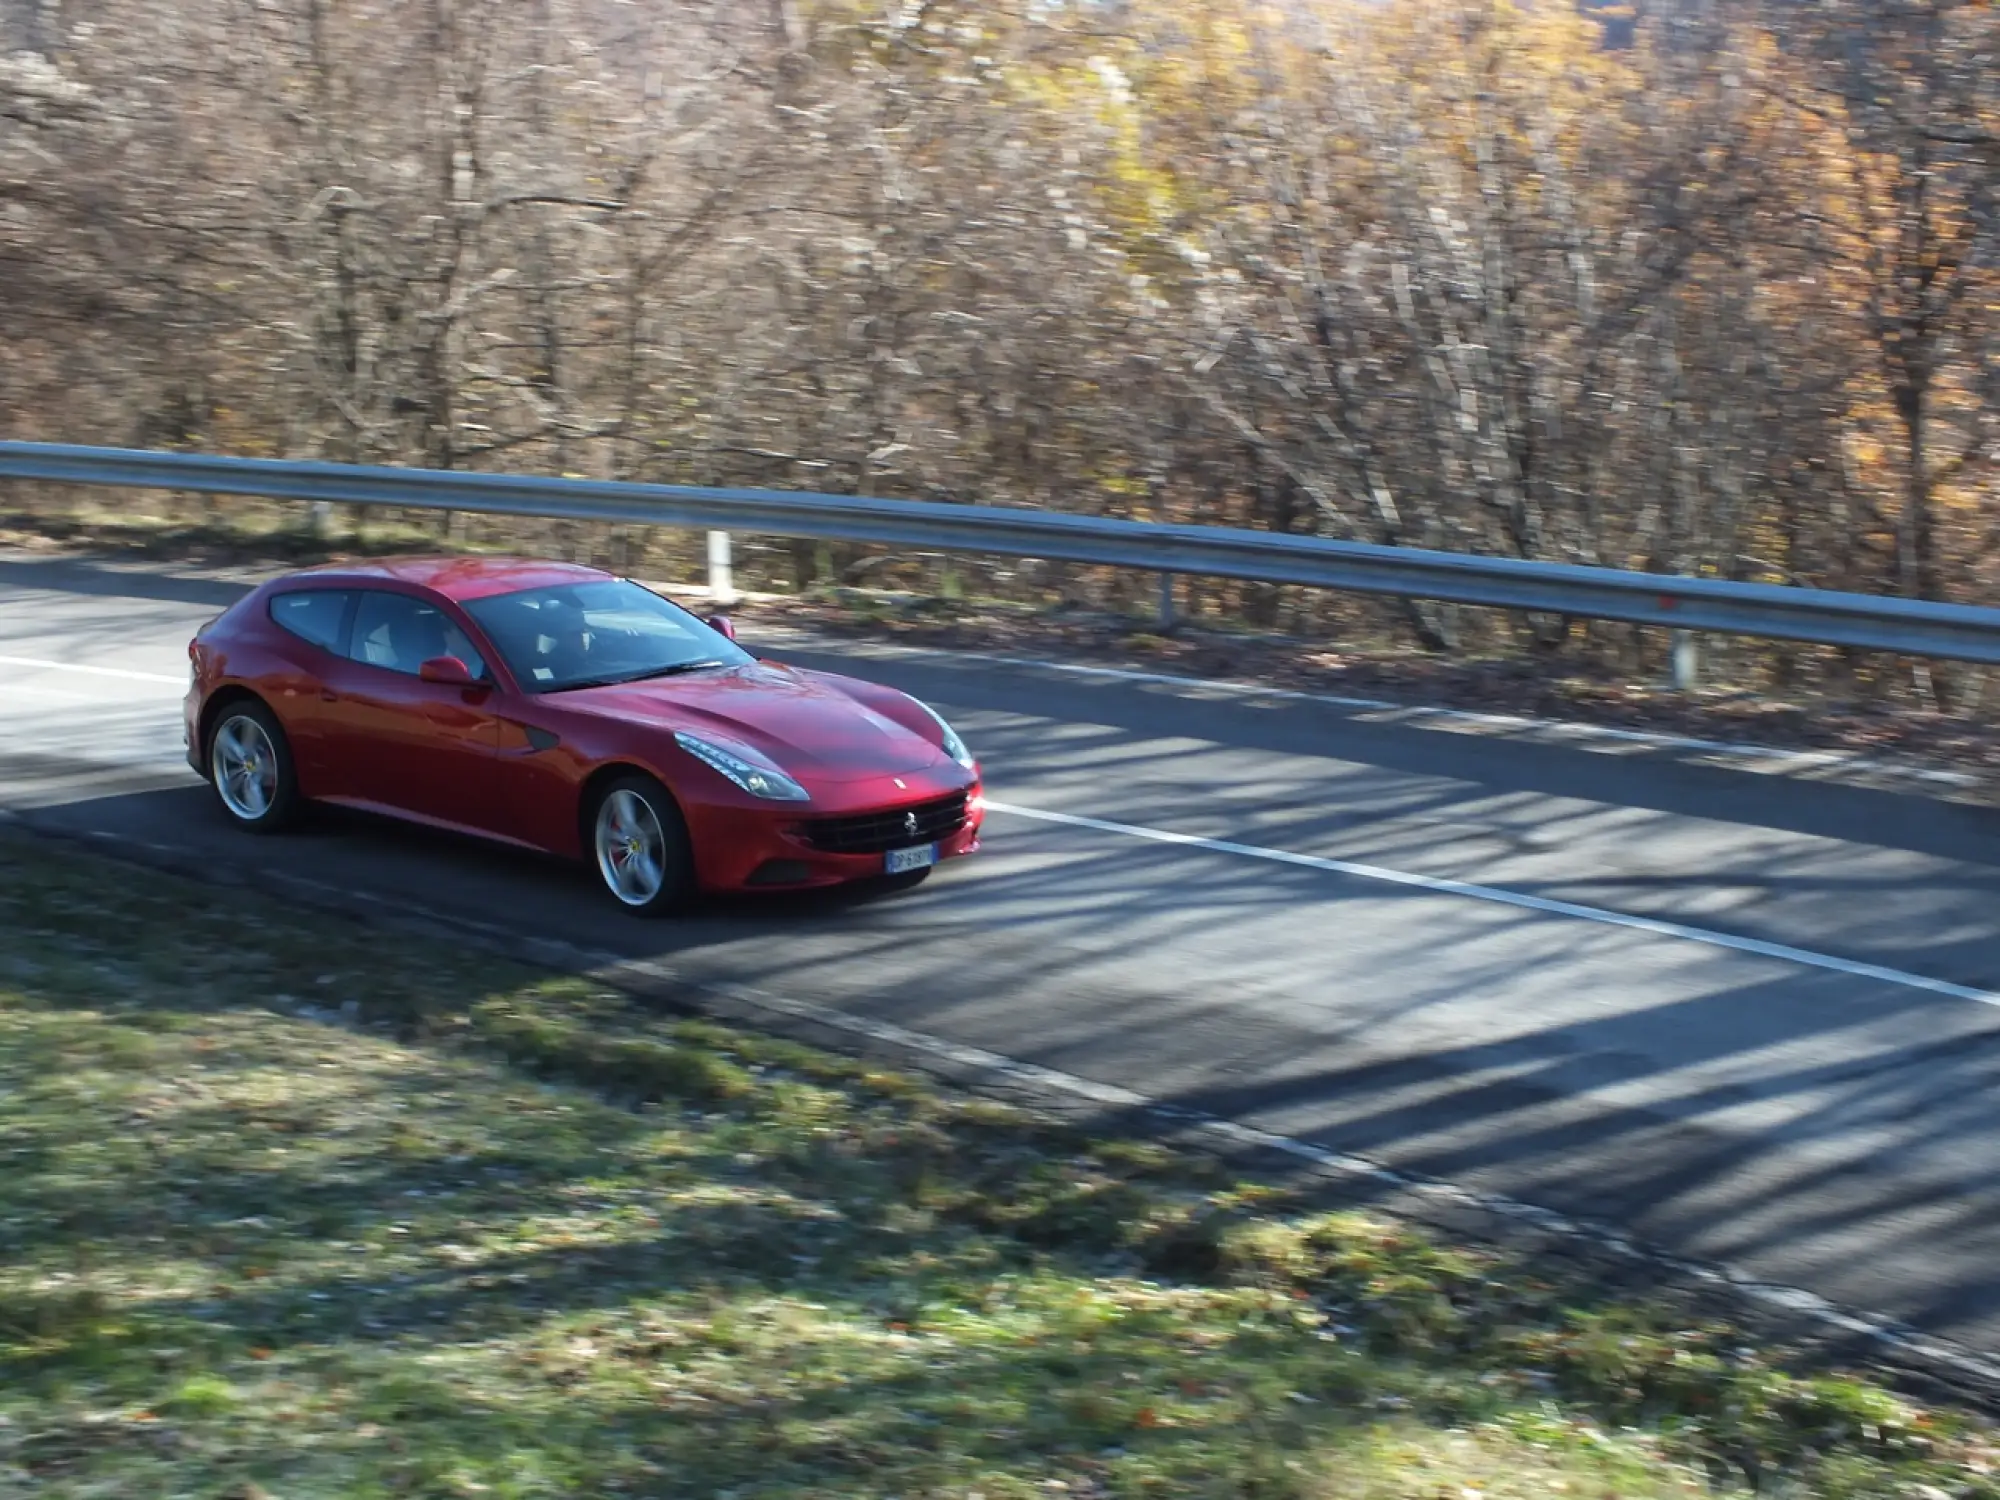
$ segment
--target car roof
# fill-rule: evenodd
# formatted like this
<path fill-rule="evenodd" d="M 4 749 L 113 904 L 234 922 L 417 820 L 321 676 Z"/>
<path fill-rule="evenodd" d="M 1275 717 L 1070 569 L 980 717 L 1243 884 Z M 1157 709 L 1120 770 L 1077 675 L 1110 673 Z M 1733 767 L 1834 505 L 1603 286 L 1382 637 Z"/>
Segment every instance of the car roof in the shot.
<path fill-rule="evenodd" d="M 426 555 L 321 564 L 287 573 L 277 584 L 306 579 L 332 584 L 338 582 L 395 581 L 429 589 L 460 603 L 513 591 L 610 578 L 616 575 L 588 566 L 527 557 Z"/>

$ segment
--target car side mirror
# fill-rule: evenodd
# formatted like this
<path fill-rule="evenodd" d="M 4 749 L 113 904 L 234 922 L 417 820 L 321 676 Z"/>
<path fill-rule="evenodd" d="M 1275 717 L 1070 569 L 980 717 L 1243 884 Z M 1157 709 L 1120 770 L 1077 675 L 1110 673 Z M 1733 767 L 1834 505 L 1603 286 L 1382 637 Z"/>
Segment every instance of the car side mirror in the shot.
<path fill-rule="evenodd" d="M 707 624 L 733 642 L 737 639 L 736 629 L 728 616 L 719 614 L 708 617 Z"/>
<path fill-rule="evenodd" d="M 464 687 L 474 686 L 475 681 L 466 663 L 454 656 L 442 656 L 425 660 L 419 668 L 419 678 L 425 682 Z"/>

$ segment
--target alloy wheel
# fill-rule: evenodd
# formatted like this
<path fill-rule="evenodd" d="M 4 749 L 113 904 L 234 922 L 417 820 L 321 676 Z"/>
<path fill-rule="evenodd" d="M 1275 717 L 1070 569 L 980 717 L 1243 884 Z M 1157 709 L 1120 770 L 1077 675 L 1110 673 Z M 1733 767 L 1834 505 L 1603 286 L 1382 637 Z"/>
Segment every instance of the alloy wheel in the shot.
<path fill-rule="evenodd" d="M 667 880 L 667 841 L 657 812 L 638 791 L 620 787 L 607 797 L 597 813 L 594 850 L 606 886 L 618 900 L 631 907 L 645 907 L 658 898 Z"/>
<path fill-rule="evenodd" d="M 239 714 L 228 719 L 214 737 L 213 772 L 217 792 L 230 813 L 246 822 L 254 822 L 268 815 L 279 795 L 280 766 L 276 750 L 262 724 L 248 715 Z"/>

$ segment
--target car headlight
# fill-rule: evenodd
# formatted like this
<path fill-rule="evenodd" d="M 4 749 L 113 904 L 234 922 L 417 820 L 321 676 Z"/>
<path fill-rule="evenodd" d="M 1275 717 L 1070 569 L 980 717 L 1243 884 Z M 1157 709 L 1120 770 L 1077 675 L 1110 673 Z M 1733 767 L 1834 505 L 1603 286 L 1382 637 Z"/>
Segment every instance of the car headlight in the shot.
<path fill-rule="evenodd" d="M 940 726 L 943 737 L 943 748 L 955 762 L 970 770 L 977 770 L 977 763 L 969 749 L 954 729 L 937 711 L 921 701 L 912 699 Z"/>
<path fill-rule="evenodd" d="M 797 782 L 748 747 L 726 748 L 687 732 L 677 732 L 674 737 L 678 745 L 754 796 L 774 801 L 806 802 L 810 794 Z"/>

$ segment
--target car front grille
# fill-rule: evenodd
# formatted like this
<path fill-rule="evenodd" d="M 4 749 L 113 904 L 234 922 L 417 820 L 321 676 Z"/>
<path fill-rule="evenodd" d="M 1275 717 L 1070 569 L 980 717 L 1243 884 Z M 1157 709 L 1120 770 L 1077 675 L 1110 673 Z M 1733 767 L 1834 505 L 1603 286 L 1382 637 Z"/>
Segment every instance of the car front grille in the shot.
<path fill-rule="evenodd" d="M 875 854 L 947 839 L 966 825 L 968 794 L 960 792 L 945 798 L 870 814 L 809 820 L 800 825 L 801 836 L 813 847 L 824 852 L 842 854 Z"/>

